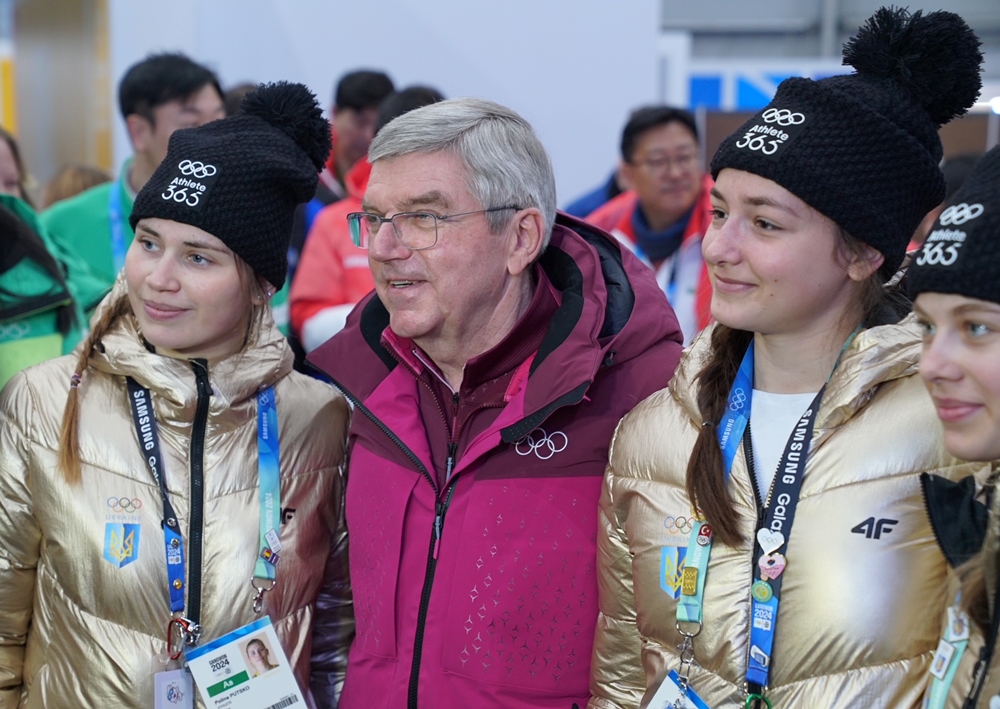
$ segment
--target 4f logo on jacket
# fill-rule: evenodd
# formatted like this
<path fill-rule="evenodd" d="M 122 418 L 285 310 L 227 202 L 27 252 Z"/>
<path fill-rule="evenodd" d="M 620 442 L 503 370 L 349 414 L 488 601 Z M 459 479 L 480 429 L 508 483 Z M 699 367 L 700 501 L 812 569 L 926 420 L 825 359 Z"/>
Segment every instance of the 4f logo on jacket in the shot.
<path fill-rule="evenodd" d="M 875 517 L 870 517 L 851 529 L 851 532 L 857 534 L 864 534 L 867 539 L 880 539 L 882 535 L 891 533 L 894 525 L 898 524 L 898 520 L 885 518 L 876 519 Z"/>

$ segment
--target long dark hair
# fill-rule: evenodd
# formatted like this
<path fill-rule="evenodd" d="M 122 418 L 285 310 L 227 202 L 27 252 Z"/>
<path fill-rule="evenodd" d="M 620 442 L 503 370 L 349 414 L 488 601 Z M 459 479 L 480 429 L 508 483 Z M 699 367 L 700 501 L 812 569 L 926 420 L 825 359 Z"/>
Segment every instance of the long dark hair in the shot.
<path fill-rule="evenodd" d="M 7 271 L 24 258 L 28 258 L 42 267 L 58 284 L 60 288 L 69 294 L 62 266 L 51 254 L 42 240 L 32 229 L 13 212 L 0 205 L 0 241 L 3 247 L 0 257 L 0 273 Z M 65 336 L 76 323 L 74 303 L 70 301 L 56 309 L 57 327 L 60 333 Z M 0 288 L 0 295 L 14 297 L 23 295 Z"/>
<path fill-rule="evenodd" d="M 720 324 L 711 333 L 710 356 L 696 379 L 698 405 L 701 421 L 710 424 L 701 426 L 688 463 L 686 485 L 689 497 L 710 524 L 720 541 L 733 547 L 743 541 L 736 512 L 726 488 L 724 463 L 717 437 L 717 429 L 727 404 L 728 396 L 743 357 L 754 336 L 752 332 L 734 329 Z M 866 328 L 898 322 L 910 309 L 910 302 L 897 286 L 888 287 L 883 284 L 893 275 L 880 270 L 858 286 L 855 301 L 857 309 L 851 312 L 860 312 L 862 325 Z M 847 252 L 860 256 L 866 247 L 841 229 L 841 237 Z"/>

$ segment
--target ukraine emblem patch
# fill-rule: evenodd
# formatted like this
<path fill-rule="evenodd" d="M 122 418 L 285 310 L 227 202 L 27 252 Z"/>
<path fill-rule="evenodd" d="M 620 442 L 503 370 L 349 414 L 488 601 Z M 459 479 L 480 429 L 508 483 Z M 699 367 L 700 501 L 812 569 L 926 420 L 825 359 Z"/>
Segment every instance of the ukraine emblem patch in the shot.
<path fill-rule="evenodd" d="M 664 546 L 661 550 L 660 586 L 672 599 L 679 599 L 685 559 L 688 547 Z"/>
<path fill-rule="evenodd" d="M 108 522 L 106 526 L 104 550 L 104 559 L 120 569 L 138 559 L 141 524 L 112 523 Z"/>

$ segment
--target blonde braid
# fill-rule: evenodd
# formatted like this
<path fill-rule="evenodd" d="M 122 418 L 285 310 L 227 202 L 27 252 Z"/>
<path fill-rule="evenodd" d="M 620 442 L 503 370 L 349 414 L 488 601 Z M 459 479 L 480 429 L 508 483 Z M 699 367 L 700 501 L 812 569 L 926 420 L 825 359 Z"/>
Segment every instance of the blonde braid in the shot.
<path fill-rule="evenodd" d="M 121 317 L 130 311 L 130 305 L 127 294 L 123 294 L 109 305 L 99 320 L 94 326 L 83 346 L 77 360 L 74 373 L 71 377 L 70 387 L 61 425 L 58 465 L 68 483 L 77 484 L 81 479 L 78 430 L 79 408 L 79 384 L 88 367 L 90 354 L 104 336 Z"/>

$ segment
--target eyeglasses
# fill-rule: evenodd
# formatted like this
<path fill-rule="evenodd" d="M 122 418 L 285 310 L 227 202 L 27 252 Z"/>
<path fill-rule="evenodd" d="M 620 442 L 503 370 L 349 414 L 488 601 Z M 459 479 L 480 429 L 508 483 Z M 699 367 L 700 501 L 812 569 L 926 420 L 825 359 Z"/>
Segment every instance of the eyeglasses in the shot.
<path fill-rule="evenodd" d="M 678 172 L 686 173 L 690 171 L 694 168 L 698 158 L 697 153 L 689 153 L 672 157 L 670 156 L 656 156 L 656 157 L 633 161 L 633 164 L 639 165 L 652 172 L 668 171 L 675 167 Z"/>
<path fill-rule="evenodd" d="M 350 234 L 354 245 L 364 249 L 369 249 L 372 241 L 384 223 L 391 223 L 396 237 L 403 246 L 412 251 L 429 249 L 437 243 L 439 222 L 450 222 L 466 216 L 509 210 L 521 210 L 520 206 L 509 205 L 450 215 L 438 215 L 427 212 L 406 212 L 398 213 L 389 218 L 365 212 L 355 212 L 347 215 Z"/>

